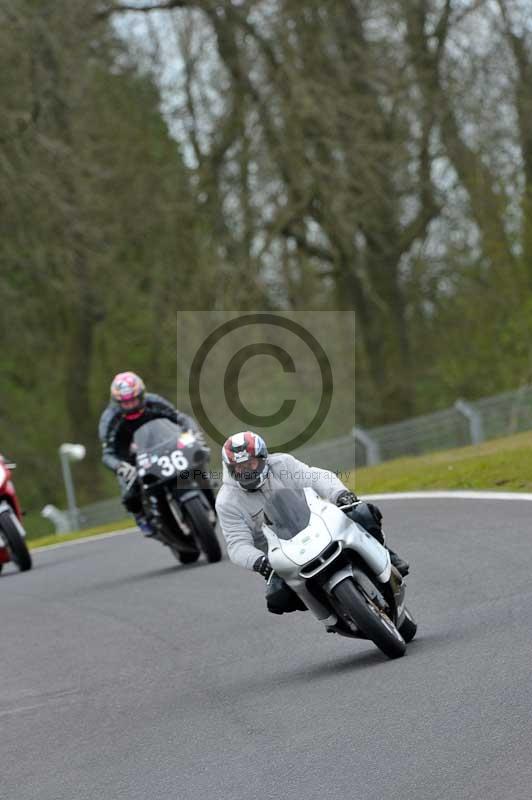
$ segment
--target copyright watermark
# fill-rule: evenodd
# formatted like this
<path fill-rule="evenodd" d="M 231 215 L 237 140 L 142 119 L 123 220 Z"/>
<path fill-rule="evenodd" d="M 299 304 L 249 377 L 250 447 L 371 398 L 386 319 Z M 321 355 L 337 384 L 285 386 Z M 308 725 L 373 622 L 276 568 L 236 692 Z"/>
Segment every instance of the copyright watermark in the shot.
<path fill-rule="evenodd" d="M 178 379 L 177 405 L 194 417 L 212 444 L 221 446 L 229 435 L 242 430 L 254 430 L 265 438 L 270 451 L 294 452 L 342 435 L 354 425 L 354 314 L 350 312 L 281 312 L 261 311 L 232 313 L 187 311 L 178 313 L 177 325 Z"/>

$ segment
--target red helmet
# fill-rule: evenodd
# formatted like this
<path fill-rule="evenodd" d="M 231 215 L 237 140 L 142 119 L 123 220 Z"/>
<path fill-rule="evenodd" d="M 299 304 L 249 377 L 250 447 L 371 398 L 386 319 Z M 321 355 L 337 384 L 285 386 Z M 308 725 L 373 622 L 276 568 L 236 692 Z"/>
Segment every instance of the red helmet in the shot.
<path fill-rule="evenodd" d="M 143 413 L 145 402 L 145 386 L 143 381 L 137 374 L 127 371 L 116 375 L 112 381 L 110 389 L 112 401 L 118 405 L 123 412 L 126 419 L 136 419 Z"/>
<path fill-rule="evenodd" d="M 243 488 L 248 491 L 255 491 L 261 487 L 266 479 L 269 470 L 267 461 L 268 451 L 264 440 L 258 434 L 248 431 L 231 435 L 226 441 L 222 449 L 222 458 L 228 469 L 230 474 L 239 484 Z"/>

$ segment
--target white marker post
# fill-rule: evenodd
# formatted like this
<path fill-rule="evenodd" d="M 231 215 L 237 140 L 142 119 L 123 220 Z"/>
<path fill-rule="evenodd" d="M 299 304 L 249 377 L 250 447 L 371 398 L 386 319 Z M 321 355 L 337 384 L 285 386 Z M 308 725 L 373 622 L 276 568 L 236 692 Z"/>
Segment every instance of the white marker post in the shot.
<path fill-rule="evenodd" d="M 85 445 L 80 444 L 64 443 L 59 447 L 59 451 L 65 487 L 67 497 L 69 521 L 71 530 L 78 530 L 80 522 L 79 519 L 79 511 L 77 507 L 73 482 L 70 465 L 70 461 L 80 461 L 85 457 L 86 451 Z"/>

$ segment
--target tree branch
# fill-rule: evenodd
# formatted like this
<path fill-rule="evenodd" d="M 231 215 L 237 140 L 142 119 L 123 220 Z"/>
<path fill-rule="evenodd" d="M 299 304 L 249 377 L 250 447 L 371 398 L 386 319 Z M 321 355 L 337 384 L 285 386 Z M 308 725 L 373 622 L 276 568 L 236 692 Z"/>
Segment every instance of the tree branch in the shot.
<path fill-rule="evenodd" d="M 441 206 L 432 200 L 429 204 L 422 206 L 416 218 L 409 223 L 402 232 L 399 243 L 400 255 L 408 252 L 415 241 L 423 236 L 429 224 L 441 212 Z"/>
<path fill-rule="evenodd" d="M 149 13 L 153 11 L 169 10 L 177 8 L 194 7 L 202 8 L 204 4 L 199 0 L 170 0 L 166 0 L 166 2 L 146 5 L 134 5 L 126 4 L 112 5 L 105 8 L 95 14 L 96 19 L 105 19 L 116 13 L 133 12 Z"/>
<path fill-rule="evenodd" d="M 190 29 L 186 35 L 177 30 L 177 24 L 174 24 L 174 35 L 179 48 L 183 54 L 185 77 L 185 93 L 187 110 L 192 123 L 190 126 L 186 126 L 188 135 L 199 167 L 201 167 L 203 160 L 203 154 L 200 145 L 197 133 L 198 129 L 198 125 L 192 87 L 193 80 L 195 76 L 195 69 L 197 58 L 191 52 L 191 41 L 192 35 Z"/>
<path fill-rule="evenodd" d="M 522 76 L 524 77 L 530 65 L 525 44 L 522 38 L 516 35 L 512 29 L 511 23 L 507 11 L 502 0 L 496 0 L 499 7 L 504 24 L 504 33 L 508 39 L 517 65 Z"/>
<path fill-rule="evenodd" d="M 436 26 L 434 33 L 434 35 L 437 41 L 437 57 L 439 58 L 446 42 L 449 30 L 449 26 L 452 9 L 452 0 L 446 0 L 444 8 Z"/>
<path fill-rule="evenodd" d="M 281 231 L 282 235 L 286 237 L 294 240 L 299 248 L 304 251 L 307 255 L 329 263 L 335 263 L 335 259 L 333 253 L 328 249 L 316 243 L 309 243 L 305 234 L 295 228 L 293 223 L 287 223 Z"/>
<path fill-rule="evenodd" d="M 488 0 L 475 0 L 470 6 L 464 9 L 460 13 L 456 13 L 453 21 L 455 25 L 459 24 L 471 14 L 475 12 L 487 4 Z"/>

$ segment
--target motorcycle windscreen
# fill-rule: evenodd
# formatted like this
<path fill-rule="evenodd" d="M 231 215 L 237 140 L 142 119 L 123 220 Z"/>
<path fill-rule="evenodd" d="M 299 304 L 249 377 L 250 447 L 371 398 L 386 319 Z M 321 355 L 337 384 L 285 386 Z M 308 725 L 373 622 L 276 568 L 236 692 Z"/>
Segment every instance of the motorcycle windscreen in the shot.
<path fill-rule="evenodd" d="M 133 441 L 137 452 L 148 453 L 160 448 L 161 444 L 170 443 L 172 451 L 176 447 L 179 434 L 182 428 L 171 420 L 164 418 L 149 421 L 136 430 L 133 437 Z"/>
<path fill-rule="evenodd" d="M 309 525 L 310 519 L 310 511 L 304 491 L 300 489 L 283 488 L 276 491 L 266 503 L 264 508 L 265 520 L 280 539 L 290 540 Z"/>

